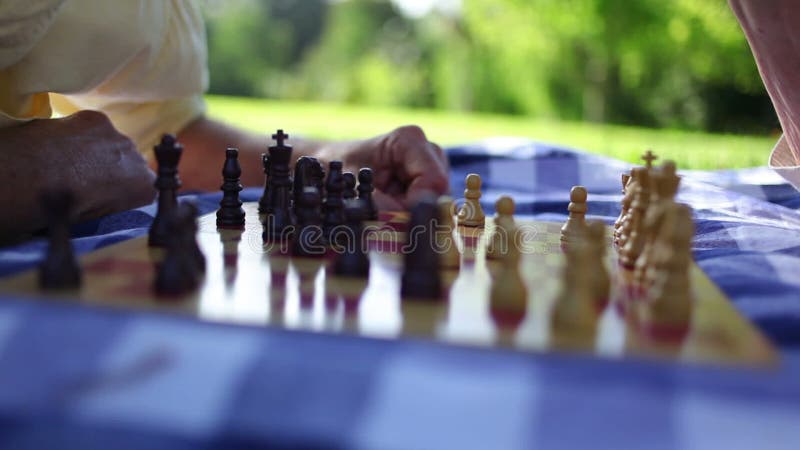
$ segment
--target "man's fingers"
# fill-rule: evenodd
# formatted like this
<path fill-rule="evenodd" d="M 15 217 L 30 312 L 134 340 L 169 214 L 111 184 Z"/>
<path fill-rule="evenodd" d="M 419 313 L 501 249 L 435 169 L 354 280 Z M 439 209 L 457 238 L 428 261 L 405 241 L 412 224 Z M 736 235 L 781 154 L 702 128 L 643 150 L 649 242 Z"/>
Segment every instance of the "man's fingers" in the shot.
<path fill-rule="evenodd" d="M 387 194 L 381 191 L 376 189 L 373 193 L 373 200 L 377 208 L 377 209 L 385 211 L 401 211 L 405 209 L 405 207 L 402 202 L 398 199 Z"/>

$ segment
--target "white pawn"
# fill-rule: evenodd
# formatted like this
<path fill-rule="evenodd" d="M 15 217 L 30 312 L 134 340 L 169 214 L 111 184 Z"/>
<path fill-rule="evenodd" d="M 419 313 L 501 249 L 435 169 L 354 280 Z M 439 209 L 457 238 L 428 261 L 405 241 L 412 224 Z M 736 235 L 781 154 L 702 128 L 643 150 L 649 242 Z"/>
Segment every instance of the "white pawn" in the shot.
<path fill-rule="evenodd" d="M 487 249 L 487 258 L 495 259 L 499 259 L 503 257 L 507 251 L 508 247 L 513 244 L 516 227 L 513 215 L 515 211 L 515 204 L 512 198 L 508 196 L 501 196 L 495 203 L 496 214 L 494 218 L 495 229 L 489 241 L 489 246 Z"/>
<path fill-rule="evenodd" d="M 588 195 L 586 188 L 582 186 L 574 186 L 570 192 L 570 202 L 568 206 L 569 216 L 567 220 L 561 229 L 561 242 L 566 244 L 575 242 L 581 238 L 585 233 L 586 225 L 585 216 L 588 209 L 586 202 Z"/>
<path fill-rule="evenodd" d="M 438 200 L 440 227 L 437 231 L 436 242 L 440 252 L 440 265 L 445 268 L 457 268 L 460 264 L 460 254 L 453 233 L 455 226 L 453 218 L 454 206 L 453 199 L 448 196 L 441 196 Z"/>
<path fill-rule="evenodd" d="M 592 271 L 596 269 L 589 266 L 588 258 L 590 250 L 584 239 L 579 237 L 567 247 L 565 252 L 566 260 L 562 273 L 561 291 L 556 300 L 552 317 L 554 332 L 569 330 L 572 334 L 584 336 L 594 335 L 597 327 L 598 314 L 594 297 L 592 293 L 593 286 Z"/>
<path fill-rule="evenodd" d="M 482 180 L 478 174 L 471 173 L 467 175 L 465 182 L 466 188 L 464 192 L 465 202 L 460 209 L 457 217 L 459 226 L 474 227 L 484 228 L 485 224 L 485 216 L 479 201 L 481 194 L 481 186 Z"/>
<path fill-rule="evenodd" d="M 519 267 L 521 258 L 519 244 L 516 239 L 511 239 L 508 245 L 507 250 L 501 260 L 501 267 L 493 281 L 491 288 L 490 298 L 492 310 L 510 313 L 524 313 L 527 307 L 527 289 L 520 273 Z"/>
<path fill-rule="evenodd" d="M 587 263 L 592 269 L 590 273 L 592 279 L 591 286 L 591 291 L 595 301 L 608 301 L 610 293 L 610 278 L 605 263 L 606 248 L 605 229 L 605 224 L 600 221 L 593 221 L 588 224 L 587 229 L 586 240 L 588 248 Z"/>

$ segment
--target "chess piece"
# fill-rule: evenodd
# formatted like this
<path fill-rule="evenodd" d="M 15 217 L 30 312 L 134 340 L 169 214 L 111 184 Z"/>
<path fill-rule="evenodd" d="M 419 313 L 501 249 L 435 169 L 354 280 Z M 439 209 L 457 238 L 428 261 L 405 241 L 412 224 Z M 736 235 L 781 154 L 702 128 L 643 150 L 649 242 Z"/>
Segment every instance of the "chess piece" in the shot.
<path fill-rule="evenodd" d="M 345 208 L 346 222 L 346 233 L 347 239 L 339 240 L 344 247 L 344 251 L 338 254 L 334 263 L 334 274 L 341 276 L 367 278 L 369 274 L 369 259 L 366 247 L 366 238 L 364 230 L 363 222 L 366 216 L 366 212 L 360 203 L 351 201 L 347 203 Z"/>
<path fill-rule="evenodd" d="M 593 268 L 588 272 L 592 280 L 590 290 L 594 300 L 600 304 L 605 304 L 609 300 L 611 281 L 605 263 L 606 250 L 605 225 L 602 221 L 592 221 L 587 224 L 586 234 L 585 238 L 587 247 L 586 252 L 587 266 Z"/>
<path fill-rule="evenodd" d="M 650 182 L 649 173 L 644 169 L 640 169 L 639 183 L 635 186 L 633 200 L 625 222 L 622 228 L 622 237 L 620 241 L 625 243 L 619 249 L 619 260 L 622 266 L 630 270 L 634 270 L 636 262 L 644 248 L 646 236 L 644 228 L 644 223 L 645 215 L 649 205 L 650 197 Z"/>
<path fill-rule="evenodd" d="M 378 211 L 375 205 L 372 197 L 374 189 L 373 182 L 373 174 L 371 168 L 360 168 L 358 175 L 358 197 L 366 211 L 367 220 L 378 220 Z"/>
<path fill-rule="evenodd" d="M 167 223 L 170 236 L 163 261 L 156 266 L 156 273 L 154 288 L 159 295 L 172 295 L 176 296 L 185 294 L 197 288 L 200 282 L 202 273 L 198 271 L 197 258 L 187 246 L 188 239 L 182 237 L 187 234 L 191 234 L 192 228 L 189 224 L 195 221 L 192 208 L 185 204 L 180 204 L 173 215 L 168 217 Z"/>
<path fill-rule="evenodd" d="M 459 226 L 476 227 L 485 227 L 485 216 L 479 201 L 481 194 L 481 177 L 477 174 L 472 173 L 467 175 L 465 181 L 466 187 L 464 192 L 465 202 L 460 209 L 457 217 Z"/>
<path fill-rule="evenodd" d="M 176 192 L 181 185 L 177 169 L 183 149 L 172 134 L 165 134 L 158 145 L 154 146 L 154 153 L 158 166 L 155 186 L 159 193 L 158 197 L 157 212 L 149 230 L 148 246 L 162 247 L 166 246 L 169 236 L 166 224 L 166 218 L 174 212 L 177 206 Z"/>
<path fill-rule="evenodd" d="M 324 198 L 325 188 L 325 175 L 326 175 L 323 164 L 315 158 L 311 158 L 313 163 L 310 167 L 310 185 L 315 186 L 319 192 L 320 198 Z"/>
<path fill-rule="evenodd" d="M 265 176 L 265 180 L 264 187 L 262 195 L 259 200 L 258 205 L 258 210 L 259 214 L 265 214 L 268 212 L 271 202 L 271 200 L 269 196 L 270 192 L 269 188 L 271 180 L 270 166 L 269 155 L 266 153 L 262 153 L 262 165 Z"/>
<path fill-rule="evenodd" d="M 691 244 L 694 233 L 694 227 L 691 210 L 687 205 L 675 204 L 665 211 L 664 222 L 665 226 L 664 235 L 660 236 L 662 243 L 654 259 L 654 281 L 649 296 L 649 301 L 655 319 L 674 323 L 689 319 L 692 304 L 691 286 L 689 274 L 692 259 L 691 250 Z"/>
<path fill-rule="evenodd" d="M 296 197 L 295 208 L 295 212 L 297 219 L 298 230 L 294 238 L 292 252 L 293 256 L 308 257 L 320 257 L 324 256 L 326 250 L 324 244 L 320 207 L 321 203 L 320 194 L 315 186 L 306 186 L 299 197 Z"/>
<path fill-rule="evenodd" d="M 269 189 L 269 196 L 270 204 L 267 209 L 264 219 L 262 236 L 265 241 L 274 240 L 284 240 L 288 239 L 293 226 L 293 219 L 291 213 L 291 191 L 292 183 L 289 164 L 292 153 L 292 147 L 284 142 L 290 137 L 279 129 L 276 134 L 272 134 L 272 139 L 276 141 L 276 145 L 269 147 L 269 163 L 271 175 Z"/>
<path fill-rule="evenodd" d="M 241 169 L 238 159 L 238 150 L 234 148 L 228 148 L 226 151 L 226 157 L 222 172 L 224 181 L 221 187 L 223 193 L 223 197 L 220 202 L 220 207 L 216 214 L 216 223 L 218 228 L 233 228 L 240 229 L 244 227 L 245 221 L 245 212 L 242 206 L 242 202 L 239 197 L 239 192 L 243 189 L 240 183 Z"/>
<path fill-rule="evenodd" d="M 453 234 L 455 227 L 454 218 L 454 204 L 452 198 L 448 196 L 442 196 L 438 198 L 439 216 L 439 226 L 437 227 L 435 240 L 440 257 L 440 265 L 444 268 L 456 268 L 460 266 L 460 254 L 455 240 Z"/>
<path fill-rule="evenodd" d="M 293 200 L 296 205 L 298 199 L 303 193 L 305 188 L 312 186 L 316 188 L 319 195 L 322 196 L 322 175 L 324 171 L 320 162 L 315 158 L 307 156 L 302 156 L 295 162 L 293 182 Z"/>
<path fill-rule="evenodd" d="M 491 285 L 490 296 L 491 309 L 494 316 L 502 321 L 503 318 L 516 317 L 515 323 L 521 322 L 527 307 L 527 290 L 519 268 L 521 258 L 519 244 L 515 236 L 509 244 L 501 259 L 501 268 L 497 273 Z M 503 222 L 503 226 L 515 225 L 512 223 Z"/>
<path fill-rule="evenodd" d="M 442 296 L 441 288 L 439 254 L 436 250 L 434 244 L 434 227 L 439 211 L 435 197 L 424 194 L 412 208 L 409 229 L 416 231 L 408 233 L 408 241 L 402 249 L 405 255 L 404 262 L 404 269 L 401 281 L 401 294 L 403 298 L 436 300 Z"/>
<path fill-rule="evenodd" d="M 72 209 L 74 205 L 74 195 L 69 191 L 45 191 L 41 197 L 41 203 L 47 218 L 49 244 L 45 258 L 39 267 L 38 278 L 39 286 L 44 289 L 68 289 L 79 288 L 81 284 L 82 273 L 74 254 L 70 238 L 70 231 L 69 227 Z"/>
<path fill-rule="evenodd" d="M 654 256 L 654 242 L 662 226 L 666 211 L 674 204 L 674 199 L 680 183 L 680 178 L 676 173 L 675 161 L 667 160 L 656 170 L 652 170 L 651 177 L 654 191 L 651 197 L 651 203 L 645 213 L 643 227 L 644 241 L 644 247 L 635 264 L 634 278 L 642 287 L 647 288 L 646 272 Z"/>
<path fill-rule="evenodd" d="M 346 219 L 344 209 L 343 193 L 344 187 L 344 182 L 342 174 L 342 161 L 331 161 L 329 164 L 329 170 L 326 182 L 326 195 L 323 207 L 323 227 L 325 236 L 329 243 L 333 244 L 338 242 L 336 236 L 337 228 L 345 224 Z"/>
<path fill-rule="evenodd" d="M 623 197 L 621 201 L 621 211 L 613 226 L 614 230 L 613 241 L 616 246 L 618 239 L 618 231 L 622 224 L 624 218 L 630 208 L 630 204 L 632 200 L 632 196 L 627 196 L 628 191 L 627 186 L 631 179 L 630 173 L 623 173 L 621 177 L 622 187 L 622 193 Z"/>
<path fill-rule="evenodd" d="M 648 172 L 652 169 L 653 165 L 653 161 L 657 160 L 658 158 L 649 148 L 641 157 L 641 159 L 645 161 L 645 168 Z"/>
<path fill-rule="evenodd" d="M 560 331 L 567 331 L 575 337 L 579 335 L 579 339 L 595 335 L 599 313 L 592 289 L 593 289 L 591 273 L 595 268 L 589 266 L 588 247 L 584 238 L 580 236 L 575 238 L 565 250 L 566 261 L 562 271 L 561 288 L 560 292 L 556 299 L 552 318 L 554 328 Z"/>
<path fill-rule="evenodd" d="M 631 208 L 640 183 L 640 179 L 644 178 L 646 172 L 646 168 L 636 167 L 631 170 L 630 178 L 626 187 L 626 192 L 622 202 L 623 208 L 625 212 L 620 224 L 615 233 L 615 244 L 620 251 L 623 248 L 629 238 L 632 224 L 630 222 L 633 216 Z"/>
<path fill-rule="evenodd" d="M 570 202 L 568 206 L 569 217 L 561 229 L 561 239 L 562 245 L 568 245 L 585 235 L 586 223 L 585 216 L 588 209 L 587 202 L 588 193 L 585 187 L 581 186 L 574 186 L 570 192 Z"/>
<path fill-rule="evenodd" d="M 343 194 L 343 198 L 345 201 L 356 198 L 356 179 L 355 175 L 351 172 L 344 172 L 342 175 L 344 186 Z"/>
<path fill-rule="evenodd" d="M 494 259 L 502 259 L 508 251 L 509 246 L 514 245 L 515 239 L 515 235 L 517 230 L 513 215 L 515 210 L 515 205 L 513 199 L 508 196 L 502 196 L 495 202 L 495 208 L 496 214 L 494 220 L 495 227 L 493 233 L 490 238 L 487 250 L 487 258 Z"/>

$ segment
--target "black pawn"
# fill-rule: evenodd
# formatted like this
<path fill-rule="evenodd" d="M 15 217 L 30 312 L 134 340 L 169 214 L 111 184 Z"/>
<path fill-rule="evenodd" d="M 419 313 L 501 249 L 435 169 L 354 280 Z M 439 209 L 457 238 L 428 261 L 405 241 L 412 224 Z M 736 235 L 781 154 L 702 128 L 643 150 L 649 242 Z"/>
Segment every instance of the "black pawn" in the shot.
<path fill-rule="evenodd" d="M 192 227 L 188 225 L 195 222 L 194 211 L 185 204 L 179 206 L 174 214 L 169 217 L 167 221 L 170 237 L 163 261 L 157 265 L 154 288 L 157 293 L 163 295 L 182 295 L 196 289 L 199 285 L 202 274 L 198 269 L 197 261 L 193 255 L 191 249 L 187 247 L 187 240 L 184 235 L 192 232 Z"/>
<path fill-rule="evenodd" d="M 262 195 L 259 200 L 259 206 L 258 210 L 260 214 L 265 214 L 268 212 L 269 206 L 271 202 L 269 195 L 270 191 L 269 187 L 271 178 L 269 157 L 267 153 L 262 153 L 262 164 L 265 177 L 264 189 Z"/>
<path fill-rule="evenodd" d="M 340 238 L 339 242 L 344 248 L 342 253 L 338 254 L 333 267 L 335 274 L 341 276 L 366 278 L 369 274 L 369 259 L 366 248 L 366 238 L 364 230 L 363 222 L 365 218 L 365 211 L 358 201 L 350 201 L 345 208 L 346 222 L 346 239 Z"/>
<path fill-rule="evenodd" d="M 412 209 L 409 230 L 421 230 L 421 232 L 408 232 L 409 240 L 404 247 L 405 261 L 401 284 L 401 294 L 403 298 L 428 299 L 439 299 L 441 295 L 441 288 L 439 254 L 435 247 L 435 225 L 438 221 L 439 212 L 435 196 L 425 194 Z"/>
<path fill-rule="evenodd" d="M 222 172 L 224 181 L 221 187 L 224 196 L 220 202 L 220 207 L 216 214 L 217 219 L 216 221 L 217 227 L 226 228 L 243 228 L 245 223 L 245 212 L 242 206 L 242 202 L 239 197 L 239 192 L 243 189 L 240 183 L 241 169 L 238 159 L 238 150 L 233 148 L 226 149 L 226 157 Z"/>
<path fill-rule="evenodd" d="M 326 249 L 324 245 L 323 232 L 321 224 L 321 214 L 320 210 L 321 200 L 320 195 L 316 187 L 312 186 L 306 186 L 303 190 L 300 195 L 296 197 L 295 210 L 298 226 L 298 230 L 293 241 L 292 252 L 293 256 L 306 257 L 321 257 L 325 255 Z"/>
<path fill-rule="evenodd" d="M 291 211 L 292 195 L 292 181 L 290 171 L 290 162 L 293 148 L 284 142 L 290 137 L 281 130 L 271 136 L 276 141 L 276 145 L 269 147 L 269 161 L 271 177 L 269 181 L 269 204 L 263 222 L 263 231 L 262 236 L 263 240 L 287 239 L 293 227 L 293 219 Z"/>
<path fill-rule="evenodd" d="M 173 135 L 165 134 L 158 145 L 154 146 L 154 152 L 158 166 L 155 186 L 159 193 L 158 200 L 157 212 L 149 230 L 148 246 L 165 247 L 169 236 L 166 224 L 166 218 L 174 212 L 177 205 L 176 193 L 181 184 L 177 171 L 183 148 Z"/>
<path fill-rule="evenodd" d="M 343 176 L 344 188 L 343 194 L 343 198 L 345 201 L 356 198 L 356 179 L 355 175 L 351 172 L 344 172 L 342 176 Z"/>
<path fill-rule="evenodd" d="M 344 184 L 341 161 L 331 161 L 329 164 L 329 171 L 325 185 L 326 191 L 326 195 L 324 205 L 323 225 L 326 237 L 330 243 L 335 243 L 334 235 L 339 227 L 345 223 L 344 204 L 343 196 Z"/>
<path fill-rule="evenodd" d="M 47 254 L 39 269 L 39 286 L 44 289 L 67 289 L 81 287 L 81 270 L 76 260 L 71 244 L 69 227 L 71 210 L 74 203 L 74 198 L 70 191 L 50 191 L 44 193 L 40 199 L 48 221 L 49 243 Z"/>
<path fill-rule="evenodd" d="M 374 190 L 373 179 L 373 174 L 371 168 L 360 168 L 358 175 L 358 197 L 364 208 L 365 208 L 367 220 L 378 220 L 378 212 L 374 204 L 372 196 Z"/>

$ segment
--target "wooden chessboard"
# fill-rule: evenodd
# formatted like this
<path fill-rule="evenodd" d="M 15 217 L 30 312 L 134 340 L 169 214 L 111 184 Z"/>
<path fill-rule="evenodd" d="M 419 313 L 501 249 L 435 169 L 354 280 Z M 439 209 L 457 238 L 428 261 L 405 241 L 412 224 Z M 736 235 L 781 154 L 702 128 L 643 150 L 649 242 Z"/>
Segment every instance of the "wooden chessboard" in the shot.
<path fill-rule="evenodd" d="M 441 272 L 447 294 L 441 301 L 403 300 L 399 296 L 403 259 L 401 253 L 408 216 L 404 213 L 382 214 L 369 238 L 371 266 L 369 280 L 340 278 L 325 273 L 331 259 L 291 258 L 282 253 L 279 244 L 263 244 L 256 204 L 246 204 L 247 220 L 245 231 L 216 229 L 214 213 L 201 217 L 197 239 L 207 259 L 207 273 L 199 290 L 184 297 L 160 297 L 153 292 L 154 264 L 161 256 L 160 251 L 148 248 L 146 236 L 107 247 L 80 258 L 84 273 L 83 286 L 79 291 L 44 293 L 37 287 L 35 270 L 0 281 L 0 290 L 40 298 L 76 301 L 83 304 L 190 314 L 202 320 L 386 339 L 420 339 L 449 344 L 538 352 L 557 351 L 579 352 L 612 358 L 645 357 L 673 360 L 769 367 L 778 361 L 777 353 L 765 337 L 736 311 L 726 297 L 693 262 L 690 272 L 694 299 L 690 317 L 682 323 L 665 322 L 647 311 L 647 306 L 628 285 L 626 273 L 618 268 L 608 229 L 609 250 L 606 263 L 612 277 L 612 296 L 597 312 L 596 330 L 564 330 L 552 325 L 553 303 L 560 289 L 560 275 L 565 258 L 560 247 L 559 223 L 517 221 L 528 233 L 522 253 L 521 269 L 528 289 L 528 306 L 516 320 L 508 320 L 490 309 L 489 292 L 495 262 L 485 258 L 485 244 L 492 227 L 489 219 L 485 230 L 462 228 L 458 230 L 462 253 L 461 267 Z"/>

